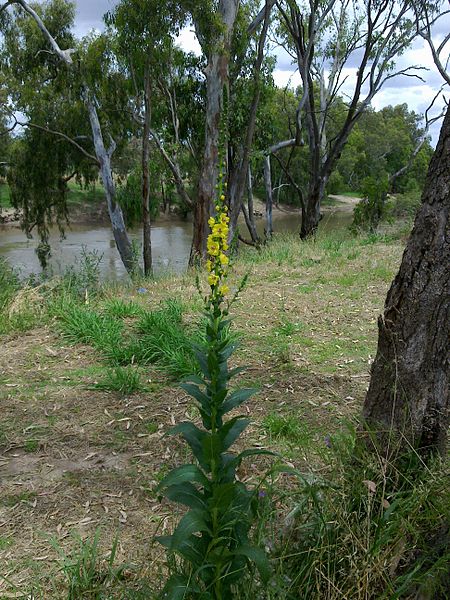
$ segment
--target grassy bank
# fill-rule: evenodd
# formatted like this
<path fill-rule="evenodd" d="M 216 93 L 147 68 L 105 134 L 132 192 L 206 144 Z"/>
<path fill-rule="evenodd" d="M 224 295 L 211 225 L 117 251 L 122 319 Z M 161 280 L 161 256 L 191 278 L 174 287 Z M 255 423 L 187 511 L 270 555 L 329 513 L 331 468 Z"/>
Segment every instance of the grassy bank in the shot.
<path fill-rule="evenodd" d="M 68 183 L 69 189 L 67 199 L 69 211 L 78 211 L 88 206 L 94 206 L 97 204 L 102 203 L 104 199 L 104 195 L 102 186 L 98 185 L 88 188 L 82 188 L 78 185 L 72 182 Z M 11 208 L 10 195 L 9 186 L 5 183 L 0 183 L 0 208 Z"/>
<path fill-rule="evenodd" d="M 0 288 L 0 402 L 2 409 L 0 433 L 2 493 L 0 504 L 0 561 L 5 579 L 0 581 L 0 599 L 17 592 L 47 599 L 90 598 L 153 599 L 166 570 L 162 550 L 152 542 L 154 536 L 170 530 L 178 515 L 174 506 L 159 499 L 154 488 L 171 466 L 183 463 L 187 454 L 183 444 L 163 436 L 169 427 L 197 414 L 176 382 L 196 366 L 190 345 L 203 337 L 201 306 L 193 273 L 116 287 L 97 285 L 95 271 L 88 267 L 37 287 L 24 287 L 3 267 Z M 267 475 L 270 460 L 254 460 L 243 465 L 240 478 L 261 488 L 260 526 L 255 534 L 269 551 L 274 574 L 270 588 L 262 590 L 257 581 L 247 583 L 239 598 L 394 598 L 439 576 L 446 559 L 439 547 L 434 558 L 423 560 L 423 532 L 434 527 L 445 510 L 443 478 L 439 466 L 427 472 L 428 485 L 419 479 L 413 488 L 388 482 L 378 461 L 361 459 L 351 472 L 346 467 L 353 448 L 351 429 L 361 408 L 376 347 L 377 319 L 404 249 L 401 234 L 353 238 L 345 232 L 302 244 L 293 236 L 280 236 L 259 253 L 245 249 L 235 264 L 236 281 L 250 271 L 250 282 L 233 308 L 234 331 L 240 342 L 235 364 L 248 366 L 239 382 L 261 390 L 247 405 L 252 422 L 243 442 L 246 447 L 265 447 L 279 453 L 292 471 Z"/>

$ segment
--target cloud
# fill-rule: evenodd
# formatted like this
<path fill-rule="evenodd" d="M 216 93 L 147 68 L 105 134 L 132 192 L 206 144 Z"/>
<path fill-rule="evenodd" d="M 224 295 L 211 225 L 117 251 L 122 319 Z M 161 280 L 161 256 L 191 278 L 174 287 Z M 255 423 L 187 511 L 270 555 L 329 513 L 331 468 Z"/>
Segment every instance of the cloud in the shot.
<path fill-rule="evenodd" d="M 118 0 L 76 0 L 76 33 L 81 36 L 86 35 L 90 30 L 95 29 L 101 30 L 104 28 L 103 15 L 112 9 L 118 2 Z"/>
<path fill-rule="evenodd" d="M 426 66 L 430 71 L 419 71 L 419 75 L 425 79 L 425 84 L 412 77 L 400 76 L 389 80 L 375 97 L 372 103 L 375 109 L 391 104 L 407 103 L 410 109 L 422 114 L 441 86 L 442 80 L 433 62 L 431 54 L 425 41 L 419 38 L 397 61 L 397 68 L 402 69 L 414 64 Z M 117 4 L 119 0 L 76 0 L 77 11 L 76 22 L 76 34 L 80 36 L 84 35 L 92 29 L 104 29 L 103 15 Z M 301 80 L 292 58 L 286 51 L 279 47 L 274 47 L 271 52 L 277 57 L 277 66 L 274 73 L 274 78 L 277 85 L 281 87 L 289 86 L 294 88 L 301 84 Z M 343 93 L 351 94 L 361 56 L 361 51 L 357 51 L 350 56 L 344 73 L 349 77 L 342 89 Z M 178 44 L 187 51 L 192 51 L 199 55 L 200 47 L 192 28 L 185 28 L 180 34 L 177 40 Z M 433 29 L 433 35 L 437 44 L 441 41 L 450 29 L 450 14 L 440 19 Z M 437 141 L 440 125 L 436 124 L 432 129 L 433 141 Z"/>

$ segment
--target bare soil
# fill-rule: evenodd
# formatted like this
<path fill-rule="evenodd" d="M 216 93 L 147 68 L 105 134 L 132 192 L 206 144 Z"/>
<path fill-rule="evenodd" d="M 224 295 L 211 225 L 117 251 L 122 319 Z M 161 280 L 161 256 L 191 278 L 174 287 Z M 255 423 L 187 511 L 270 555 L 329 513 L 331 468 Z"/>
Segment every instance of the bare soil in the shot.
<path fill-rule="evenodd" d="M 106 366 L 92 347 L 68 345 L 53 322 L 27 332 L 0 338 L 0 564 L 5 580 L 0 578 L 0 598 L 13 597 L 14 586 L 23 591 L 38 583 L 47 599 L 60 598 L 53 582 L 58 580 L 58 553 L 49 541 L 51 537 L 68 554 L 76 545 L 73 532 L 88 538 L 101 526 L 103 552 L 107 553 L 115 536 L 119 535 L 118 559 L 138 568 L 140 577 L 157 571 L 164 557 L 152 540 L 155 534 L 168 530 L 179 515 L 178 508 L 159 499 L 154 488 L 168 469 L 189 459 L 185 447 L 177 440 L 163 435 L 172 425 L 196 415 L 186 394 L 158 370 L 150 368 L 146 374 L 150 391 L 126 397 L 92 388 Z M 369 379 L 370 364 L 376 347 L 376 318 L 381 311 L 388 284 L 400 261 L 401 244 L 381 244 L 345 249 L 341 257 L 312 244 L 286 262 L 261 262 L 251 265 L 251 282 L 233 309 L 236 329 L 242 332 L 242 345 L 235 362 L 249 366 L 241 378 L 242 385 L 257 384 L 261 390 L 244 408 L 253 422 L 239 445 L 268 447 L 282 453 L 287 461 L 305 471 L 322 471 L 326 436 L 333 435 L 359 414 Z M 165 297 L 181 297 L 189 303 L 197 294 L 190 274 L 152 284 L 144 297 L 127 288 L 113 293 L 154 308 Z M 295 415 L 307 431 L 304 443 L 293 444 L 272 437 L 262 423 L 268 414 Z M 244 480 L 256 483 L 267 466 L 267 460 L 247 463 L 239 476 Z M 236 264 L 236 280 L 249 269 L 249 263 Z M 293 326 L 282 332 L 286 321 Z"/>

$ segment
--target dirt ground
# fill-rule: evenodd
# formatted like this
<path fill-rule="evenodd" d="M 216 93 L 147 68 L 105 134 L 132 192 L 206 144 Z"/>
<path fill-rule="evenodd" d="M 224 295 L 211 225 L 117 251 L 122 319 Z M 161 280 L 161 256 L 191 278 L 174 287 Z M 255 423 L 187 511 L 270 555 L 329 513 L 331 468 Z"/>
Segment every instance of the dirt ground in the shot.
<path fill-rule="evenodd" d="M 107 553 L 115 536 L 119 535 L 118 562 L 125 561 L 142 576 L 158 569 L 164 557 L 152 540 L 155 534 L 170 529 L 179 509 L 159 500 L 154 488 L 168 470 L 189 457 L 180 441 L 163 435 L 170 426 L 196 415 L 186 394 L 157 369 L 149 368 L 146 375 L 148 391 L 123 398 L 117 393 L 92 389 L 105 366 L 100 356 L 92 347 L 68 344 L 53 321 L 29 332 L 5 336 L 0 341 L 0 574 L 0 598 L 15 597 L 16 590 L 29 590 L 31 585 L 49 591 L 42 597 L 59 598 L 53 582 L 58 580 L 58 553 L 51 540 L 68 554 L 77 545 L 73 533 L 89 538 L 100 526 L 102 550 Z M 253 422 L 239 444 L 278 450 L 288 462 L 305 471 L 322 471 L 321 454 L 327 451 L 325 441 L 358 415 L 369 379 L 370 363 L 376 348 L 376 319 L 381 310 L 387 288 L 401 256 L 401 244 L 379 244 L 339 249 L 312 246 L 286 257 L 286 263 L 274 255 L 270 262 L 240 263 L 235 267 L 236 277 L 251 269 L 250 283 L 233 310 L 236 329 L 242 332 L 241 347 L 235 360 L 248 366 L 239 383 L 259 385 L 261 391 L 244 406 Z M 113 293 L 156 307 L 162 298 L 181 296 L 188 301 L 196 295 L 191 275 L 155 283 L 143 298 L 130 289 Z M 305 441 L 293 444 L 273 437 L 262 424 L 268 414 L 295 415 L 305 430 Z M 244 465 L 240 478 L 256 484 L 268 463 L 256 461 Z"/>

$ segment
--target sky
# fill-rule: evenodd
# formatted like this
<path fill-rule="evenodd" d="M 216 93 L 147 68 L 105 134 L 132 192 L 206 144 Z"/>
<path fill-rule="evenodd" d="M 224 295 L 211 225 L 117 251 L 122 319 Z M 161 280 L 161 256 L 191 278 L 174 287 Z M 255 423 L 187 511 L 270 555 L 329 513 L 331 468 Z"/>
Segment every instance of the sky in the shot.
<path fill-rule="evenodd" d="M 417 79 L 403 76 L 390 80 L 373 99 L 372 105 L 377 111 L 384 106 L 404 103 L 408 104 L 409 109 L 422 114 L 427 108 L 442 84 L 442 79 L 433 62 L 430 50 L 424 40 L 420 39 L 397 60 L 397 67 L 401 69 L 411 65 L 418 65 L 426 67 L 429 71 L 420 71 L 420 76 L 424 79 L 425 83 Z M 113 8 L 118 0 L 75 0 L 77 6 L 76 27 L 76 35 L 84 35 L 92 29 L 103 29 L 103 24 L 102 16 L 109 10 Z M 274 75 L 276 85 L 283 87 L 289 84 L 295 87 L 300 84 L 300 77 L 288 54 L 278 49 L 273 49 L 274 53 L 277 57 L 277 64 Z M 200 49 L 193 31 L 187 28 L 180 33 L 179 44 L 186 50 L 190 50 L 198 53 Z M 435 41 L 439 42 L 450 29 L 450 15 L 447 15 L 433 31 Z M 345 86 L 341 89 L 343 93 L 350 93 L 356 76 L 356 66 L 350 67 L 343 72 L 348 76 Z M 434 124 L 430 130 L 434 145 L 437 143 L 441 122 Z M 437 101 L 435 105 L 435 114 L 440 112 L 443 106 L 443 101 Z M 450 97 L 450 89 L 446 97 Z"/>

